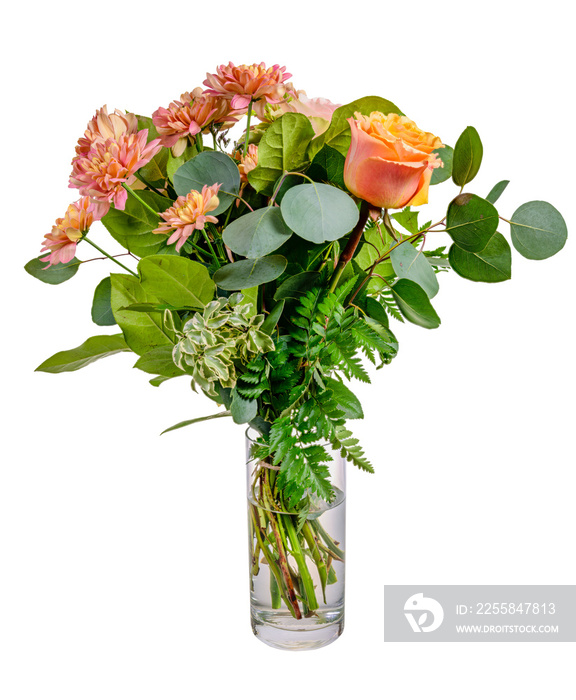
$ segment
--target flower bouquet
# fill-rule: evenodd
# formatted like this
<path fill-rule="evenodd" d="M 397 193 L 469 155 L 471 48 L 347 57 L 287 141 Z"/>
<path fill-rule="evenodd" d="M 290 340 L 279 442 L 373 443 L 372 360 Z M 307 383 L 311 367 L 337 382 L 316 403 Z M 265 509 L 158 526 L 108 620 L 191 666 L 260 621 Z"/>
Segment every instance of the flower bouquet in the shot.
<path fill-rule="evenodd" d="M 422 130 L 392 102 L 377 96 L 363 97 L 343 106 L 310 97 L 290 83 L 285 67 L 227 64 L 208 74 L 204 84 L 147 117 L 100 108 L 77 143 L 69 185 L 81 194 L 46 235 L 41 256 L 26 265 L 28 273 L 48 284 L 64 283 L 90 261 L 76 258 L 78 245 L 111 261 L 111 272 L 95 289 L 91 317 L 97 326 L 119 326 L 119 332 L 95 335 L 74 349 L 55 354 L 37 368 L 47 373 L 73 371 L 112 354 L 130 351 L 138 356 L 135 367 L 150 375 L 153 387 L 178 376 L 189 376 L 192 386 L 220 406 L 212 415 L 184 420 L 167 431 L 223 416 L 246 426 L 250 580 L 253 631 L 265 642 L 283 648 L 314 648 L 331 642 L 343 629 L 345 463 L 372 472 L 372 466 L 347 423 L 363 417 L 363 410 L 348 381 L 370 382 L 363 359 L 379 368 L 391 362 L 399 347 L 390 324 L 406 321 L 431 330 L 441 323 L 431 302 L 439 290 L 439 273 L 451 270 L 472 282 L 503 282 L 511 277 L 511 245 L 498 228 L 501 221 L 508 223 L 513 248 L 531 261 L 550 257 L 563 248 L 567 235 L 564 219 L 552 205 L 538 200 L 521 205 L 507 220 L 498 214 L 496 202 L 509 182 L 501 180 L 484 198 L 468 189 L 481 165 L 484 147 L 475 128 L 467 126 L 452 148 L 431 133 Z M 454 185 L 444 218 L 423 223 L 416 208 L 427 203 L 432 187 L 451 178 Z M 113 255 L 92 238 L 91 228 L 98 220 L 125 252 Z M 448 234 L 449 247 L 433 242 L 437 232 Z"/>

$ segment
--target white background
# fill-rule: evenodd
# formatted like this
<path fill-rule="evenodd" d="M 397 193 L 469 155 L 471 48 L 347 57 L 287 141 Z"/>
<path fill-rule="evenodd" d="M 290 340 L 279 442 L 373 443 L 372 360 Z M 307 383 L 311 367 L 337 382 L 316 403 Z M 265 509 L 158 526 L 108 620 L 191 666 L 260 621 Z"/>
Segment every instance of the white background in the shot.
<path fill-rule="evenodd" d="M 32 372 L 45 358 L 102 331 L 89 319 L 93 287 L 109 272 L 111 262 L 92 262 L 68 283 L 52 288 L 26 275 L 21 266 L 37 255 L 44 234 L 78 194 L 66 188 L 74 145 L 97 108 L 105 104 L 148 115 L 199 84 L 220 62 L 286 64 L 297 87 L 341 103 L 372 93 L 389 98 L 420 125 L 452 145 L 468 123 L 476 126 L 484 142 L 484 163 L 470 189 L 483 197 L 499 179 L 512 180 L 498 207 L 505 217 L 526 201 L 543 198 L 561 210 L 573 232 L 574 153 L 573 46 L 567 3 L 478 3 L 445 2 L 316 4 L 299 0 L 288 3 L 18 3 L 3 38 L 2 181 L 4 261 L 2 279 L 2 467 L 0 488 L 0 694 L 4 700 L 222 698 L 243 692 L 282 699 L 296 696 L 344 698 L 355 692 L 369 698 L 574 698 L 573 644 L 392 644 L 383 642 L 383 585 L 397 583 L 575 583 L 574 534 L 574 424 L 573 239 L 555 258 L 535 263 L 514 254 L 512 282 L 482 286 L 445 273 L 435 304 L 443 325 L 434 331 L 397 323 L 400 357 L 377 374 L 371 387 L 359 387 L 367 419 L 353 426 L 375 464 L 376 476 L 349 470 L 346 631 L 337 642 L 323 650 L 294 655 L 273 650 L 254 639 L 249 626 L 242 428 L 220 420 L 159 437 L 160 430 L 178 421 L 213 412 L 215 406 L 178 379 L 154 389 L 126 353 L 61 376 Z M 432 190 L 429 218 L 438 219 L 456 190 L 449 182 Z M 99 224 L 90 236 L 111 252 L 120 252 Z"/>

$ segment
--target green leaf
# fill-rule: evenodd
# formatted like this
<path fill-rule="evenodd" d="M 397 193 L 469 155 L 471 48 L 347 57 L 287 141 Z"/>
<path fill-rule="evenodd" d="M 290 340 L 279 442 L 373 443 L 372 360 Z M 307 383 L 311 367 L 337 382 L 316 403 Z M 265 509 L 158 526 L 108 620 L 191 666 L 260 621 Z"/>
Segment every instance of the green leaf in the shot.
<path fill-rule="evenodd" d="M 291 188 L 282 199 L 281 210 L 285 222 L 298 236 L 314 243 L 319 243 L 336 240 L 350 232 L 358 222 L 359 214 L 358 207 L 352 198 L 344 192 L 333 186 L 320 183 L 308 183 Z"/>
<path fill-rule="evenodd" d="M 167 166 L 170 149 L 163 147 L 150 161 L 135 173 L 136 177 L 142 175 L 142 181 L 149 184 L 154 187 L 164 187 L 167 179 Z"/>
<path fill-rule="evenodd" d="M 221 189 L 218 194 L 219 204 L 217 208 L 209 213 L 215 216 L 227 210 L 235 200 L 240 188 L 240 174 L 236 163 L 229 155 L 216 151 L 203 151 L 181 166 L 174 175 L 174 188 L 179 196 L 185 196 L 193 190 L 201 191 L 204 185 L 211 186 L 215 184 L 221 184 Z"/>
<path fill-rule="evenodd" d="M 368 96 L 356 100 L 340 107 L 334 111 L 329 128 L 311 142 L 308 156 L 313 159 L 323 146 L 327 145 L 333 148 L 346 157 L 350 145 L 351 139 L 350 125 L 347 120 L 358 112 L 369 117 L 371 112 L 376 111 L 386 114 L 390 113 L 403 114 L 394 103 L 377 96 Z"/>
<path fill-rule="evenodd" d="M 263 257 L 277 249 L 292 236 L 292 232 L 283 220 L 281 210 L 277 207 L 264 207 L 240 217 L 227 226 L 223 233 L 223 239 L 226 245 L 235 253 L 251 259 Z"/>
<path fill-rule="evenodd" d="M 510 181 L 508 180 L 504 180 L 497 183 L 492 189 L 486 198 L 490 203 L 495 204 L 508 185 Z"/>
<path fill-rule="evenodd" d="M 408 231 L 413 234 L 417 234 L 419 230 L 418 223 L 418 212 L 413 210 L 408 206 L 400 212 L 391 215 L 394 220 L 395 220 Z"/>
<path fill-rule="evenodd" d="M 387 329 L 389 328 L 389 321 L 388 316 L 382 304 L 372 297 L 366 297 L 364 305 L 364 309 L 368 317 L 376 321 Z"/>
<path fill-rule="evenodd" d="M 531 201 L 520 206 L 511 217 L 511 234 L 512 242 L 516 250 L 526 258 L 534 260 L 545 259 L 554 255 L 562 249 L 567 239 L 567 229 L 565 221 L 559 211 L 549 203 L 542 201 Z"/>
<path fill-rule="evenodd" d="M 145 257 L 139 262 L 138 269 L 141 276 L 141 283 L 145 292 L 164 302 L 177 308 L 190 307 L 201 309 L 214 298 L 215 287 L 205 266 L 188 258 L 162 255 Z"/>
<path fill-rule="evenodd" d="M 164 328 L 162 312 L 148 312 L 125 310 L 130 304 L 147 303 L 159 303 L 158 299 L 145 291 L 137 278 L 132 275 L 112 273 L 111 278 L 111 303 L 114 316 L 123 333 L 127 344 L 134 352 L 141 355 L 156 347 L 166 345 L 173 345 L 174 340 L 172 335 Z"/>
<path fill-rule="evenodd" d="M 166 378 L 181 376 L 185 374 L 181 369 L 174 364 L 172 356 L 172 346 L 166 345 L 161 347 L 157 347 L 143 354 L 135 363 L 134 367 L 150 374 L 159 375 Z"/>
<path fill-rule="evenodd" d="M 248 312 L 248 316 L 251 317 L 256 315 L 258 306 L 258 286 L 240 290 L 243 296 L 242 304 L 250 304 L 250 311 Z"/>
<path fill-rule="evenodd" d="M 266 318 L 260 328 L 262 332 L 270 336 L 271 336 L 281 316 L 284 309 L 285 304 L 285 300 L 281 300 L 274 306 L 272 310 Z"/>
<path fill-rule="evenodd" d="M 231 415 L 235 423 L 240 424 L 248 423 L 255 418 L 256 418 L 258 410 L 258 403 L 257 399 L 246 399 L 239 394 L 235 386 L 232 390 L 232 402 L 230 408 Z"/>
<path fill-rule="evenodd" d="M 81 345 L 73 349 L 59 352 L 49 358 L 35 370 L 50 373 L 58 373 L 78 370 L 98 360 L 130 349 L 125 342 L 122 334 L 94 336 L 89 338 Z"/>
<path fill-rule="evenodd" d="M 314 130 L 308 118 L 301 114 L 295 113 L 285 113 L 266 130 L 258 146 L 258 166 L 248 173 L 248 181 L 256 191 L 269 196 L 273 194 L 275 182 L 286 172 L 302 170 L 308 163 L 307 153 L 308 146 L 314 136 Z"/>
<path fill-rule="evenodd" d="M 431 178 L 430 184 L 433 185 L 439 184 L 447 180 L 452 176 L 453 160 L 454 149 L 450 146 L 444 145 L 445 146 L 432 151 L 443 161 L 443 167 L 434 169 Z"/>
<path fill-rule="evenodd" d="M 168 432 L 200 422 L 222 417 L 230 417 L 231 413 L 229 411 L 225 411 L 220 413 L 184 421 L 174 425 L 166 429 L 160 434 L 164 434 Z"/>
<path fill-rule="evenodd" d="M 450 264 L 457 274 L 469 280 L 481 282 L 501 282 L 511 278 L 511 249 L 505 238 L 499 233 L 495 233 L 487 245 L 482 251 L 473 253 L 465 251 L 455 244 L 451 246 L 449 253 Z"/>
<path fill-rule="evenodd" d="M 354 260 L 362 270 L 368 270 L 376 260 L 387 252 L 393 240 L 386 231 L 382 228 L 382 237 L 376 227 L 367 230 L 364 234 L 363 239 L 364 243 L 355 257 Z M 376 265 L 374 273 L 383 277 L 389 277 L 394 275 L 394 271 L 391 263 L 388 259 Z M 381 290 L 385 285 L 384 281 L 378 277 L 373 277 L 367 284 L 367 289 L 368 293 L 375 293 Z"/>
<path fill-rule="evenodd" d="M 392 249 L 390 257 L 396 275 L 400 278 L 410 279 L 417 283 L 426 293 L 430 299 L 436 295 L 439 289 L 437 277 L 427 258 L 416 248 L 408 241 L 407 241 Z"/>
<path fill-rule="evenodd" d="M 319 276 L 319 272 L 305 271 L 289 277 L 279 286 L 274 295 L 274 301 L 290 298 L 297 299 L 313 287 Z"/>
<path fill-rule="evenodd" d="M 116 321 L 112 312 L 111 305 L 111 282 L 108 275 L 99 283 L 95 290 L 91 312 L 92 319 L 95 324 L 102 326 L 107 326 L 116 325 Z"/>
<path fill-rule="evenodd" d="M 425 291 L 417 284 L 413 281 L 408 279 L 399 279 L 391 289 L 391 291 L 402 314 L 409 321 L 424 328 L 431 329 L 439 327 L 440 323 L 440 319 L 433 308 Z"/>
<path fill-rule="evenodd" d="M 251 260 L 243 260 L 223 266 L 215 273 L 213 278 L 215 283 L 222 289 L 232 291 L 251 287 L 266 283 L 275 279 L 280 276 L 286 267 L 287 261 L 285 257 L 281 255 L 275 255 Z"/>
<path fill-rule="evenodd" d="M 198 152 L 194 144 L 189 144 L 181 155 L 177 156 L 173 155 L 170 148 L 167 149 L 168 153 L 168 160 L 166 169 L 169 180 L 173 183 L 175 173 L 185 163 L 197 155 Z"/>
<path fill-rule="evenodd" d="M 496 231 L 499 219 L 497 210 L 490 202 L 472 194 L 465 193 L 459 195 L 450 203 L 447 214 L 447 232 L 457 245 L 468 252 L 478 252 L 484 249 Z"/>
<path fill-rule="evenodd" d="M 325 144 L 313 159 L 307 173 L 314 181 L 324 181 L 329 182 L 341 188 L 345 188 L 343 173 L 344 173 L 345 156 L 334 148 Z"/>
<path fill-rule="evenodd" d="M 59 263 L 51 266 L 45 269 L 48 263 L 40 261 L 40 258 L 35 258 L 29 261 L 24 267 L 27 273 L 45 283 L 55 285 L 60 284 L 68 280 L 75 275 L 79 268 L 81 262 L 75 257 L 67 263 Z"/>
<path fill-rule="evenodd" d="M 456 143 L 453 156 L 452 177 L 455 184 L 462 187 L 474 179 L 479 170 L 482 161 L 483 151 L 483 146 L 477 131 L 474 127 L 468 126 L 463 132 Z"/>
<path fill-rule="evenodd" d="M 128 196 L 124 210 L 117 210 L 113 208 L 103 217 L 102 222 L 113 238 L 125 248 L 136 255 L 140 257 L 156 254 L 165 245 L 166 237 L 152 232 L 160 224 L 160 215 L 156 216 L 133 197 Z M 155 210 L 162 212 L 172 206 L 173 201 L 148 190 L 138 190 L 138 196 Z"/>
<path fill-rule="evenodd" d="M 327 388 L 333 392 L 333 399 L 337 402 L 338 406 L 345 414 L 345 419 L 360 419 L 364 418 L 363 410 L 360 401 L 356 396 L 344 383 L 333 378 L 328 377 L 324 380 Z"/>

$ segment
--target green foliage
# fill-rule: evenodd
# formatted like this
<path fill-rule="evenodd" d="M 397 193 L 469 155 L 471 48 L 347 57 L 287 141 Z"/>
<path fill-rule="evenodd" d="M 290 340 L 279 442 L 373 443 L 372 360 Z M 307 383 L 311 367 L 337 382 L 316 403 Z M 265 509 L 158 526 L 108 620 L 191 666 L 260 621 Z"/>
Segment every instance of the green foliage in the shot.
<path fill-rule="evenodd" d="M 205 266 L 199 263 L 184 257 L 163 255 L 157 255 L 144 258 L 139 262 L 138 268 L 141 278 L 142 287 L 145 292 L 170 305 L 177 308 L 194 308 L 201 309 L 214 298 L 215 286 Z"/>
<path fill-rule="evenodd" d="M 72 278 L 77 272 L 81 262 L 75 257 L 67 263 L 60 263 L 47 267 L 48 263 L 44 262 L 39 258 L 35 258 L 29 261 L 24 267 L 26 272 L 37 279 L 45 283 L 55 285 L 60 284 Z"/>
<path fill-rule="evenodd" d="M 450 146 L 444 145 L 444 147 L 436 149 L 433 152 L 443 161 L 443 167 L 434 169 L 432 175 L 430 183 L 432 185 L 439 184 L 449 179 L 452 175 L 454 150 Z"/>
<path fill-rule="evenodd" d="M 499 233 L 495 233 L 485 248 L 481 252 L 472 253 L 465 251 L 454 244 L 450 248 L 449 256 L 450 264 L 456 273 L 469 280 L 483 282 L 501 282 L 511 278 L 511 249 L 505 238 Z"/>
<path fill-rule="evenodd" d="M 473 194 L 464 193 L 457 196 L 450 204 L 448 208 L 446 228 L 449 235 L 457 245 L 467 252 L 479 252 L 483 250 L 496 231 L 499 219 L 497 210 L 491 203 Z"/>
<path fill-rule="evenodd" d="M 286 223 L 298 236 L 314 243 L 321 243 L 338 239 L 350 232 L 358 222 L 359 214 L 358 208 L 353 199 L 343 191 L 331 185 L 316 183 L 308 183 L 293 187 L 284 196 L 281 206 L 282 215 Z"/>
<path fill-rule="evenodd" d="M 457 140 L 454 150 L 452 168 L 452 178 L 455 184 L 461 187 L 472 181 L 478 172 L 482 161 L 483 153 L 483 148 L 481 140 L 475 128 L 469 125 Z"/>
<path fill-rule="evenodd" d="M 234 252 L 244 257 L 253 259 L 265 256 L 282 246 L 292 235 L 292 231 L 286 224 L 278 207 L 265 207 L 249 213 L 233 221 L 223 232 L 223 239 L 226 245 Z"/>
<path fill-rule="evenodd" d="M 36 371 L 40 371 L 50 373 L 57 373 L 75 371 L 84 367 L 98 360 L 130 349 L 126 344 L 122 335 L 118 334 L 109 336 L 94 336 L 88 339 L 81 345 L 73 349 L 59 352 L 49 358 L 36 368 Z"/>
<path fill-rule="evenodd" d="M 222 290 L 234 291 L 260 285 L 271 281 L 279 277 L 287 266 L 287 259 L 281 255 L 272 255 L 250 260 L 241 260 L 221 267 L 213 276 L 213 280 Z"/>
<path fill-rule="evenodd" d="M 116 321 L 112 312 L 111 303 L 111 281 L 109 275 L 98 284 L 95 290 L 91 312 L 92 319 L 95 324 L 102 326 L 107 326 L 116 325 Z"/>
<path fill-rule="evenodd" d="M 440 323 L 440 319 L 432 306 L 426 293 L 417 283 L 409 279 L 399 279 L 394 285 L 391 290 L 400 311 L 405 318 L 416 325 L 429 329 L 433 329 L 439 327 Z"/>
<path fill-rule="evenodd" d="M 512 242 L 516 250 L 526 258 L 533 260 L 541 260 L 553 256 L 563 248 L 567 239 L 567 226 L 560 212 L 547 202 L 539 201 L 533 201 L 522 205 L 514 213 L 511 218 L 511 234 Z"/>
<path fill-rule="evenodd" d="M 256 191 L 272 197 L 275 183 L 286 172 L 302 171 L 308 164 L 309 160 L 307 154 L 308 145 L 314 136 L 314 131 L 308 118 L 301 114 L 293 113 L 285 113 L 272 124 L 265 132 L 259 144 L 258 151 L 258 166 L 248 173 L 248 181 Z"/>
<path fill-rule="evenodd" d="M 493 204 L 498 200 L 510 182 L 508 180 L 504 180 L 499 182 L 495 185 L 487 196 L 486 200 Z"/>
<path fill-rule="evenodd" d="M 393 248 L 390 254 L 390 259 L 396 274 L 399 278 L 404 278 L 409 279 L 417 283 L 426 293 L 430 299 L 434 297 L 439 290 L 439 286 L 437 277 L 428 259 L 410 242 L 406 241 L 400 245 Z"/>
<path fill-rule="evenodd" d="M 221 185 L 221 189 L 218 194 L 219 204 L 217 208 L 212 211 L 210 215 L 217 215 L 227 210 L 236 198 L 240 187 L 240 174 L 236 163 L 229 155 L 216 151 L 204 151 L 182 165 L 173 176 L 174 187 L 178 196 L 186 196 L 193 190 L 201 192 L 203 186 Z"/>

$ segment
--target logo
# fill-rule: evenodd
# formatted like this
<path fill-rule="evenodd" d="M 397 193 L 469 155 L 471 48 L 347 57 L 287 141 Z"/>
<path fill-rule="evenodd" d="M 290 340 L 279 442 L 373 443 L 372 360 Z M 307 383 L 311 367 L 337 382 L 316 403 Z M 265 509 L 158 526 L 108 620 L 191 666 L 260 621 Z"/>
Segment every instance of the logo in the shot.
<path fill-rule="evenodd" d="M 414 632 L 431 632 L 439 628 L 443 621 L 444 615 L 443 609 L 439 602 L 432 598 L 424 597 L 423 593 L 418 593 L 410 597 L 406 602 L 404 608 L 404 614 Z"/>

